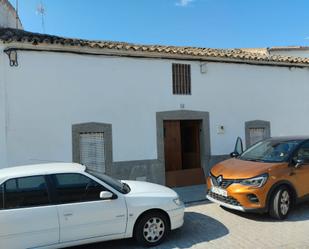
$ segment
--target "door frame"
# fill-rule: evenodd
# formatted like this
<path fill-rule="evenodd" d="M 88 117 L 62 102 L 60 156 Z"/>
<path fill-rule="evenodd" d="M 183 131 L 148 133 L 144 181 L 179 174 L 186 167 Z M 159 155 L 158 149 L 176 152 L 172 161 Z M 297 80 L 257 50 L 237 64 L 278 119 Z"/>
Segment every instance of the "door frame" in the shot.
<path fill-rule="evenodd" d="M 165 185 L 165 166 L 164 143 L 164 120 L 201 120 L 200 144 L 200 148 L 201 166 L 203 168 L 204 172 L 208 172 L 210 164 L 209 164 L 211 152 L 210 143 L 210 131 L 209 116 L 209 112 L 198 111 L 184 110 L 176 110 L 172 111 L 156 112 L 157 136 L 157 151 L 158 159 L 161 163 L 160 164 L 162 168 L 161 171 L 163 175 L 164 183 Z"/>

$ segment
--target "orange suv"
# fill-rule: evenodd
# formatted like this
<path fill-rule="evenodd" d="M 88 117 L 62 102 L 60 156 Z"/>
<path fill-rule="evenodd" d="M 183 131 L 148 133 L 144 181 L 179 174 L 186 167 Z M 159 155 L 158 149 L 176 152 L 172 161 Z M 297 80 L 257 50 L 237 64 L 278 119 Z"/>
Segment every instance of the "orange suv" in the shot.
<path fill-rule="evenodd" d="M 230 153 L 232 158 L 216 164 L 211 170 L 207 179 L 207 184 L 208 188 L 207 197 L 209 200 L 227 208 L 247 212 L 259 212 L 263 213 L 268 212 L 273 217 L 279 219 L 283 219 L 287 217 L 293 205 L 301 201 L 309 200 L 309 137 L 278 137 L 268 139 L 257 143 L 243 152 L 242 147 L 242 141 L 238 137 L 234 152 Z"/>

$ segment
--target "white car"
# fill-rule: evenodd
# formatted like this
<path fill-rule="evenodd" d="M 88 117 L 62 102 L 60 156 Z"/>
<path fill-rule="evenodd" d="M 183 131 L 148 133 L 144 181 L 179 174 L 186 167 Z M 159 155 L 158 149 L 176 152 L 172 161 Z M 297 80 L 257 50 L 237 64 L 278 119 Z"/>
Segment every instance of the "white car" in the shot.
<path fill-rule="evenodd" d="M 159 244 L 166 236 L 169 231 L 181 227 L 184 221 L 184 206 L 175 191 L 166 187 L 150 183 L 134 181 L 119 181 L 104 175 L 89 172 L 85 166 L 71 163 L 59 163 L 55 164 L 48 164 L 14 167 L 0 170 L 0 249 L 48 248 L 60 248 L 109 240 L 135 237 L 138 242 L 147 246 L 153 246 Z"/>

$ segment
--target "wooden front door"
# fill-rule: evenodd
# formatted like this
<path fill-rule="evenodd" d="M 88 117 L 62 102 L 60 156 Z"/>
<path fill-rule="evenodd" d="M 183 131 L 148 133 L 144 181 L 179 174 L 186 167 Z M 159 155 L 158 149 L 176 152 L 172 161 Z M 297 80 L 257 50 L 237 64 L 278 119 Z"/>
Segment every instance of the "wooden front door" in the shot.
<path fill-rule="evenodd" d="M 180 122 L 178 121 L 165 121 L 164 124 L 164 139 L 165 161 L 165 165 L 166 171 L 174 171 L 181 170 L 182 168 L 182 159 L 181 150 L 182 152 L 181 143 L 181 137 Z"/>
<path fill-rule="evenodd" d="M 176 187 L 200 184 L 206 183 L 205 182 L 204 174 L 201 166 L 200 147 L 200 133 L 201 121 L 197 120 L 174 120 L 170 121 L 164 121 L 164 148 L 165 158 L 166 180 L 166 185 L 172 187 Z"/>

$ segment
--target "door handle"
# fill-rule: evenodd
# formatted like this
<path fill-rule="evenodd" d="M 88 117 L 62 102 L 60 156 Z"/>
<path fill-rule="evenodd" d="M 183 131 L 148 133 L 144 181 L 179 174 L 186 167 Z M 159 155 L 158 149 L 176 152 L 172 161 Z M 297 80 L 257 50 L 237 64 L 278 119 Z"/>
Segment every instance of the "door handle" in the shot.
<path fill-rule="evenodd" d="M 73 213 L 66 213 L 65 212 L 64 217 L 68 217 L 73 216 Z"/>

